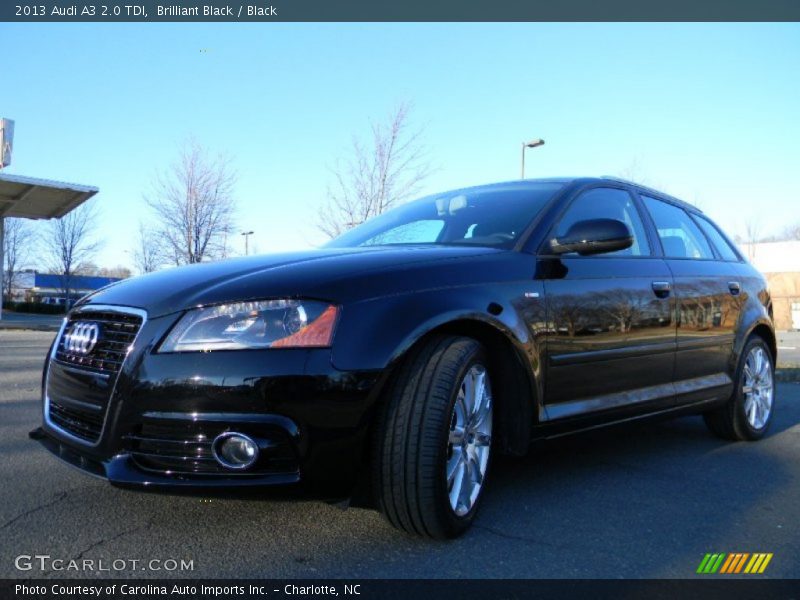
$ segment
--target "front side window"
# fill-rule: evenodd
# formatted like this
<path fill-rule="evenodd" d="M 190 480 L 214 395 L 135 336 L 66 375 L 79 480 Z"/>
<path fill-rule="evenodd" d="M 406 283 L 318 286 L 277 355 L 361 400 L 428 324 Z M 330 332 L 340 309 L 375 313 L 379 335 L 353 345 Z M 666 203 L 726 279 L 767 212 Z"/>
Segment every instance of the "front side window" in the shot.
<path fill-rule="evenodd" d="M 532 182 L 523 184 L 513 184 L 439 194 L 408 203 L 369 220 L 328 243 L 326 247 L 340 248 L 370 246 L 405 245 L 469 245 L 512 248 L 529 225 L 562 187 L 563 183 L 543 182 Z"/>
<path fill-rule="evenodd" d="M 569 207 L 562 217 L 556 229 L 556 237 L 563 237 L 575 223 L 585 220 L 602 219 L 613 219 L 621 221 L 626 224 L 633 235 L 633 246 L 623 250 L 602 254 L 602 256 L 650 256 L 650 249 L 644 226 L 632 198 L 629 193 L 623 190 L 612 188 L 594 188 L 580 195 Z"/>
<path fill-rule="evenodd" d="M 679 207 L 646 195 L 642 195 L 642 199 L 654 222 L 666 257 L 671 258 L 714 259 L 714 254 L 705 236 L 686 211 Z"/>

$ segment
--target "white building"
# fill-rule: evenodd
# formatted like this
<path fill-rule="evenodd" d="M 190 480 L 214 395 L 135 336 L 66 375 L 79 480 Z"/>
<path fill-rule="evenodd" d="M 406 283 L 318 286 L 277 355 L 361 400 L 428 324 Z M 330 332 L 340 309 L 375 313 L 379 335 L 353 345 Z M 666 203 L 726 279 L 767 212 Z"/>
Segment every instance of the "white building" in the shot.
<path fill-rule="evenodd" d="M 773 302 L 774 314 L 777 330 L 800 330 L 800 241 L 784 241 L 782 242 L 768 242 L 752 244 L 741 244 L 740 248 L 754 266 L 767 276 Z"/>

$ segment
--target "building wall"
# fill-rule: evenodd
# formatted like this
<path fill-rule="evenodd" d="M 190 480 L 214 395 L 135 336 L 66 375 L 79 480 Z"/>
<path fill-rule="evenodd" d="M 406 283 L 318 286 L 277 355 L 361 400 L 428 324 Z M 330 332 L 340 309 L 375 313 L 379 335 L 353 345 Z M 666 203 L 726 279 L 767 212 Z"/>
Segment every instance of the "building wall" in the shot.
<path fill-rule="evenodd" d="M 769 242 L 753 244 L 744 244 L 740 246 L 741 250 L 750 261 L 754 265 L 763 273 L 800 273 L 800 241 L 784 241 L 782 242 Z"/>
<path fill-rule="evenodd" d="M 766 273 L 765 275 L 769 284 L 770 291 L 773 302 L 773 309 L 776 328 L 780 330 L 787 330 L 800 329 L 800 323 L 793 322 L 792 313 L 792 304 L 800 304 L 800 272 L 792 272 L 790 273 Z"/>
<path fill-rule="evenodd" d="M 20 272 L 15 274 L 13 281 L 11 299 L 15 301 L 27 301 L 40 302 L 45 298 L 51 297 L 56 298 L 63 297 L 64 293 L 63 287 L 64 283 L 62 277 L 58 275 L 32 272 Z M 70 295 L 73 301 L 108 284 L 119 281 L 119 278 L 74 275 L 71 280 L 70 289 Z"/>
<path fill-rule="evenodd" d="M 741 245 L 742 252 L 746 255 L 752 264 L 763 273 L 767 279 L 773 302 L 773 306 L 776 328 L 780 330 L 800 329 L 800 323 L 793 322 L 792 313 L 792 304 L 800 304 L 800 241 L 784 241 Z"/>

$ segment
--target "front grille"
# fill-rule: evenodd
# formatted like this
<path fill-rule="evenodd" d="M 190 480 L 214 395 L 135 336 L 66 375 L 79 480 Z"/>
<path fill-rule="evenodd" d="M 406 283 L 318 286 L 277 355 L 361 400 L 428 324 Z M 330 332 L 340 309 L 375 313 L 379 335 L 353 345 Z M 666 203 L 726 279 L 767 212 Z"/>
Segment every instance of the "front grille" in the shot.
<path fill-rule="evenodd" d="M 134 433 L 124 436 L 126 448 L 137 465 L 144 470 L 167 474 L 245 476 L 297 472 L 298 464 L 295 452 L 287 434 L 280 427 L 259 425 L 257 431 L 239 427 L 235 429 L 265 442 L 269 449 L 263 450 L 256 464 L 246 472 L 233 472 L 221 466 L 213 457 L 212 442 L 217 436 L 231 428 L 219 423 L 172 421 L 152 421 L 140 426 Z"/>
<path fill-rule="evenodd" d="M 49 406 L 50 420 L 60 428 L 71 433 L 76 436 L 87 441 L 94 442 L 99 438 L 102 429 L 104 413 L 65 406 L 56 402 L 51 401 Z"/>
<path fill-rule="evenodd" d="M 143 315 L 123 309 L 80 309 L 70 314 L 61 336 L 57 341 L 48 370 L 46 386 L 47 400 L 47 419 L 51 425 L 83 441 L 95 443 L 100 437 L 111 394 L 124 361 L 144 321 Z M 98 332 L 95 343 L 77 350 L 69 347 L 68 338 L 80 324 L 85 325 L 94 324 Z"/>
<path fill-rule="evenodd" d="M 115 311 L 90 311 L 86 310 L 75 313 L 71 316 L 56 349 L 55 359 L 66 364 L 97 370 L 105 373 L 114 374 L 118 373 L 132 343 L 142 324 L 142 317 L 134 314 L 122 313 Z M 78 323 L 94 323 L 99 326 L 99 334 L 96 344 L 88 354 L 83 354 L 69 350 L 66 345 L 66 341 Z"/>

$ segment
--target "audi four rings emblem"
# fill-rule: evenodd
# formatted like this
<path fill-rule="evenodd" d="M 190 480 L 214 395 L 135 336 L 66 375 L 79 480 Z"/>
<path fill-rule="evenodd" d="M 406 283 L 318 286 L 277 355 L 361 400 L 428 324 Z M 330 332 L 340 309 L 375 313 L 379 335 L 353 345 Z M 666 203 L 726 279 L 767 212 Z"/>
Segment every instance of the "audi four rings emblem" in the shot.
<path fill-rule="evenodd" d="M 98 340 L 100 332 L 98 324 L 93 322 L 77 322 L 65 336 L 64 345 L 65 350 L 73 353 L 85 355 L 89 354 L 95 346 Z"/>

